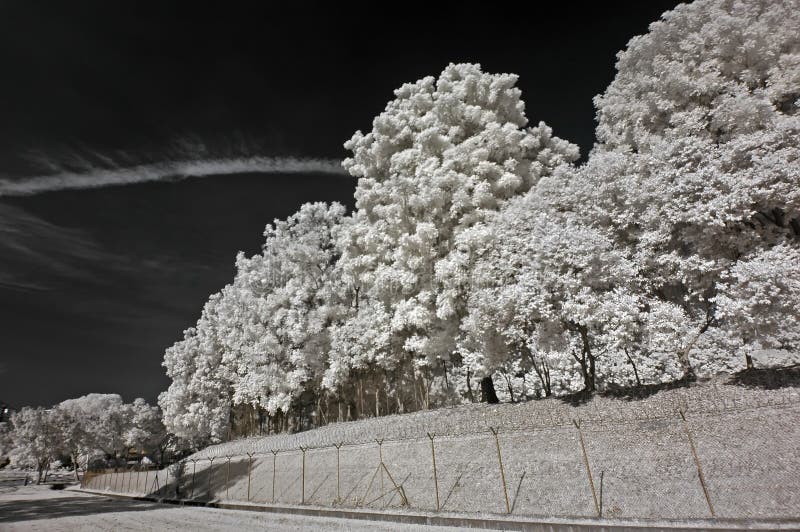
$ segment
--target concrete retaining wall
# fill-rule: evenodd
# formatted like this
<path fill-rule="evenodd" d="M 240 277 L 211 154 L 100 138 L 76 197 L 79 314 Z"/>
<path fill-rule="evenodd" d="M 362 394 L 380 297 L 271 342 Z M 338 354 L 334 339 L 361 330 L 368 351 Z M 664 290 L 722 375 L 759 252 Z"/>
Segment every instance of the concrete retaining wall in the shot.
<path fill-rule="evenodd" d="M 440 512 L 506 514 L 506 495 L 513 516 L 597 517 L 599 505 L 605 518 L 703 519 L 713 517 L 739 519 L 800 518 L 800 404 L 783 401 L 771 405 L 687 412 L 685 423 L 678 414 L 647 419 L 594 419 L 581 422 L 579 426 L 564 424 L 543 428 L 501 429 L 498 436 L 507 490 L 503 491 L 495 437 L 489 430 L 434 437 Z M 339 472 L 335 446 L 306 450 L 303 477 L 303 452 L 299 449 L 247 456 L 218 456 L 212 463 L 206 458 L 186 462 L 176 480 L 176 471 L 149 472 L 145 488 L 145 472 L 107 474 L 91 478 L 86 488 L 100 491 L 200 501 L 232 502 L 243 501 L 251 503 L 377 509 L 402 507 L 403 497 L 412 511 L 437 511 L 430 439 L 424 437 L 343 445 L 339 451 Z M 580 439 L 582 434 L 589 467 L 588 472 Z M 705 493 L 699 477 L 698 462 L 704 475 Z M 689 437 L 696 448 L 696 461 L 691 449 Z"/>

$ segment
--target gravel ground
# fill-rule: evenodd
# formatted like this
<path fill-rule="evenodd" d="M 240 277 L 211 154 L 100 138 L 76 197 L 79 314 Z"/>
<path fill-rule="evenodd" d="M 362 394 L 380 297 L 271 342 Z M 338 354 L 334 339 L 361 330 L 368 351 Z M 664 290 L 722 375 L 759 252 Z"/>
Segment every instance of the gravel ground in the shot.
<path fill-rule="evenodd" d="M 271 514 L 256 512 L 202 508 L 172 507 L 148 502 L 117 500 L 70 491 L 57 491 L 39 485 L 0 490 L 0 531 L 44 531 L 49 532 L 145 530 L 161 531 L 180 530 L 207 531 L 234 531 L 239 532 L 273 530 L 286 531 L 349 531 L 356 532 L 389 531 L 452 532 L 454 528 L 406 525 L 357 520 Z"/>
<path fill-rule="evenodd" d="M 248 501 L 266 503 L 376 508 L 401 506 L 403 495 L 412 510 L 437 510 L 429 432 L 435 433 L 439 509 L 448 512 L 505 514 L 507 505 L 514 516 L 595 517 L 601 508 L 603 517 L 632 518 L 706 518 L 712 515 L 730 518 L 797 518 L 800 511 L 800 389 L 795 381 L 768 389 L 715 382 L 663 391 L 642 399 L 598 397 L 577 406 L 557 399 L 512 405 L 474 405 L 332 425 L 304 433 L 239 440 L 207 448 L 187 461 L 176 485 L 174 472 L 125 473 L 95 477 L 88 488 L 146 494 L 201 500 Z M 707 500 L 691 449 L 693 443 L 703 469 Z M 504 493 L 497 453 L 498 442 L 503 462 L 506 488 Z M 329 443 L 342 442 L 337 473 L 337 450 Z M 303 477 L 303 453 L 298 446 L 308 446 Z M 498 441 L 488 427 L 499 427 Z M 685 411 L 686 423 L 677 411 Z"/>

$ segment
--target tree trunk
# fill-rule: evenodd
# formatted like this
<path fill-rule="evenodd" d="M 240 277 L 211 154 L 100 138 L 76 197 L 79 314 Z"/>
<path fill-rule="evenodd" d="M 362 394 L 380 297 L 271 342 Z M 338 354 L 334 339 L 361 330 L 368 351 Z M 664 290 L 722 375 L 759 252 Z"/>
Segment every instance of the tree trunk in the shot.
<path fill-rule="evenodd" d="M 639 376 L 637 367 L 634 361 L 630 355 L 627 349 L 625 349 L 625 353 L 629 363 L 630 363 L 633 369 L 635 377 L 637 387 L 641 386 L 641 381 Z"/>
<path fill-rule="evenodd" d="M 503 375 L 506 382 L 508 391 L 510 396 L 510 399 L 511 403 L 515 403 L 515 396 L 511 380 L 508 374 L 504 373 Z"/>
<path fill-rule="evenodd" d="M 551 379 L 549 367 L 547 363 L 546 359 L 542 358 L 542 372 L 544 376 L 544 381 L 543 386 L 544 384 L 545 397 L 550 397 L 552 394 Z"/>
<path fill-rule="evenodd" d="M 77 455 L 73 454 L 72 453 L 71 457 L 74 467 L 75 481 L 80 481 L 79 475 L 78 472 L 78 466 Z"/>
<path fill-rule="evenodd" d="M 594 357 L 589 354 L 588 357 L 589 365 L 589 370 L 586 376 L 585 385 L 587 391 L 594 392 L 596 388 L 596 378 L 595 361 Z"/>
<path fill-rule="evenodd" d="M 421 410 L 421 402 L 418 395 L 419 393 L 419 389 L 417 383 L 417 378 L 415 375 L 412 379 L 412 385 L 414 404 L 414 409 L 417 411 Z"/>
<path fill-rule="evenodd" d="M 471 373 L 470 369 L 466 369 L 466 377 L 467 391 L 468 397 L 470 402 L 473 403 L 475 402 L 474 397 L 471 386 Z"/>
<path fill-rule="evenodd" d="M 678 353 L 678 361 L 683 371 L 683 378 L 687 380 L 694 380 L 695 376 L 695 373 L 690 361 L 688 354 L 690 348 L 682 350 Z"/>
<path fill-rule="evenodd" d="M 543 389 L 544 397 L 548 397 L 552 395 L 549 367 L 544 357 L 541 357 L 541 368 L 537 363 L 536 356 L 529 351 L 525 351 L 531 362 L 532 367 L 538 378 Z"/>
<path fill-rule="evenodd" d="M 707 330 L 710 326 L 711 320 L 709 313 L 707 311 L 707 317 L 706 322 L 697 332 L 683 349 L 679 351 L 678 356 L 679 363 L 684 371 L 684 379 L 688 381 L 695 381 L 696 376 L 690 360 L 689 355 L 693 347 L 698 340 Z"/>
<path fill-rule="evenodd" d="M 582 345 L 581 350 L 581 356 L 579 357 L 575 354 L 573 349 L 572 355 L 575 360 L 579 363 L 584 380 L 584 392 L 591 393 L 595 391 L 595 378 L 596 374 L 595 359 L 591 352 L 587 327 L 579 324 L 569 323 L 568 327 L 579 333 Z"/>
<path fill-rule="evenodd" d="M 495 404 L 499 403 L 498 397 L 497 397 L 493 381 L 491 376 L 484 376 L 481 381 L 481 401 L 490 404 Z"/>
<path fill-rule="evenodd" d="M 359 394 L 360 406 L 359 411 L 357 414 L 357 418 L 360 418 L 364 414 L 365 410 L 364 400 L 363 387 L 363 379 L 359 377 L 358 385 L 359 383 Z"/>

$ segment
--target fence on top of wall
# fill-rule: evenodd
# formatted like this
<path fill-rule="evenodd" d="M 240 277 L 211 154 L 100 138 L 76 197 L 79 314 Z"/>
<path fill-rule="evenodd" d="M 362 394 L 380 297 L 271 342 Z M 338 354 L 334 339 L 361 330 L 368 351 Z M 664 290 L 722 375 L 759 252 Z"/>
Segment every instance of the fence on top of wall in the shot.
<path fill-rule="evenodd" d="M 755 389 L 713 385 L 676 390 L 645 400 L 595 400 L 576 408 L 563 402 L 452 408 L 416 417 L 385 418 L 379 423 L 342 424 L 338 429 L 232 442 L 210 448 L 168 468 L 156 471 L 132 469 L 87 474 L 82 485 L 87 489 L 182 500 L 211 501 L 245 501 L 257 504 L 304 505 L 356 508 L 402 508 L 446 512 L 479 512 L 532 516 L 658 518 L 783 518 L 800 516 L 800 388 Z M 473 424 L 459 422 L 459 415 Z"/>

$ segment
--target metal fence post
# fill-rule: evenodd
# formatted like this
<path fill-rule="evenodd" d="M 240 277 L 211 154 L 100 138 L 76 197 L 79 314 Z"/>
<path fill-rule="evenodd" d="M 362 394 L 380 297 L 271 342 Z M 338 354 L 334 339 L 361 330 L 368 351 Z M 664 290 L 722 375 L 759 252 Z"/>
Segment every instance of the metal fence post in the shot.
<path fill-rule="evenodd" d="M 248 459 L 248 473 L 247 496 L 247 500 L 249 503 L 251 496 L 250 497 L 251 482 L 252 462 L 253 454 L 255 453 L 247 453 Z"/>
<path fill-rule="evenodd" d="M 385 492 L 384 487 L 383 472 L 381 466 L 383 466 L 382 451 L 382 447 L 383 439 L 374 439 L 378 445 L 379 449 L 379 465 L 378 469 L 379 473 L 379 479 L 380 491 L 382 498 Z M 386 499 L 384 497 L 383 502 L 385 508 Z"/>
<path fill-rule="evenodd" d="M 709 492 L 705 481 L 703 472 L 688 424 L 683 410 L 679 410 L 679 412 L 682 422 L 683 429 L 687 438 L 697 471 L 700 484 L 706 500 L 711 516 L 716 517 L 714 509 L 711 501 Z"/>
<path fill-rule="evenodd" d="M 431 433 L 427 433 L 428 438 L 430 439 L 430 443 L 432 460 L 434 481 L 435 493 L 436 507 L 436 511 L 440 511 L 440 504 L 438 482 L 438 478 L 436 462 L 435 449 L 434 441 L 435 435 Z"/>
<path fill-rule="evenodd" d="M 511 513 L 507 490 L 504 469 L 502 461 L 501 451 L 500 447 L 498 434 L 500 430 L 490 427 L 490 429 L 495 439 L 497 454 L 500 470 L 502 486 L 506 508 L 506 512 L 510 514 Z"/>
<path fill-rule="evenodd" d="M 196 465 L 197 461 L 198 460 L 194 459 L 189 460 L 193 463 L 193 470 L 191 484 L 189 499 L 193 499 L 195 485 L 196 469 Z"/>
<path fill-rule="evenodd" d="M 340 442 L 340 443 L 334 445 L 337 451 L 337 478 L 336 499 L 337 504 L 341 503 L 340 490 L 340 449 L 344 443 Z"/>
<path fill-rule="evenodd" d="M 275 495 L 276 473 L 276 458 L 279 450 L 274 450 L 270 450 L 273 455 L 273 464 L 272 487 L 272 497 L 271 501 L 274 505 L 275 501 Z"/>
<path fill-rule="evenodd" d="M 214 461 L 216 457 L 210 457 L 209 460 L 210 464 L 209 468 L 208 487 L 207 489 L 208 493 L 209 500 L 211 500 L 211 488 L 212 484 L 213 468 L 213 461 Z"/>
<path fill-rule="evenodd" d="M 596 511 L 598 516 L 601 516 L 601 511 L 594 484 L 584 440 L 579 420 L 573 419 L 573 423 L 578 431 L 584 465 L 586 470 L 590 488 L 592 495 Z"/>
<path fill-rule="evenodd" d="M 306 453 L 307 447 L 299 446 L 302 453 L 302 459 L 301 482 L 301 504 L 305 504 L 305 475 Z"/>
<path fill-rule="evenodd" d="M 603 501 L 604 479 L 604 470 L 601 470 L 600 475 L 599 501 L 599 517 L 603 517 Z"/>
<path fill-rule="evenodd" d="M 231 456 L 227 456 L 226 473 L 226 481 L 225 485 L 226 493 L 226 499 L 229 500 L 229 489 L 230 467 L 230 462 L 232 457 Z"/>

